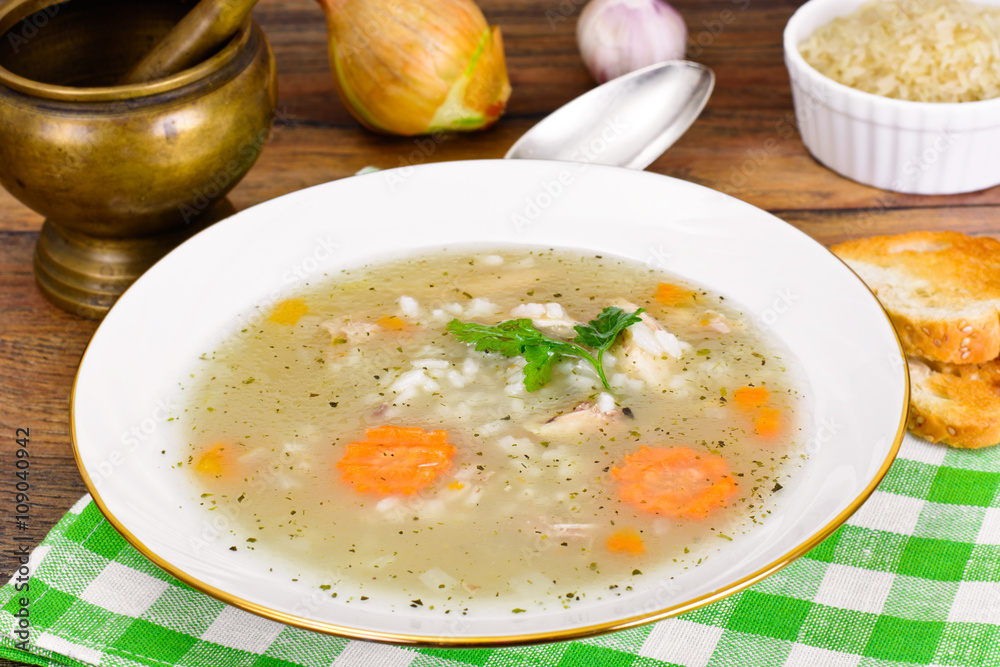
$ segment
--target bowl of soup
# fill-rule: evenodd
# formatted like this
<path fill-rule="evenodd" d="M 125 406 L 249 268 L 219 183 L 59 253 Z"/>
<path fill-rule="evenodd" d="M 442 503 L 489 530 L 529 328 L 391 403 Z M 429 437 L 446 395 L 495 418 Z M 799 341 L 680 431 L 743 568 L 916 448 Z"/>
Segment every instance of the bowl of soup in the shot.
<path fill-rule="evenodd" d="M 230 604 L 280 622 L 347 637 L 403 644 L 450 646 L 512 645 L 584 637 L 655 621 L 714 602 L 771 574 L 818 544 L 859 507 L 886 473 L 902 438 L 908 395 L 905 361 L 887 315 L 860 280 L 821 245 L 764 211 L 710 189 L 665 176 L 608 167 L 543 161 L 475 161 L 377 172 L 303 190 L 251 208 L 204 231 L 168 255 L 130 288 L 102 322 L 82 360 L 72 398 L 73 443 L 83 478 L 105 516 L 144 556 L 189 585 Z"/>

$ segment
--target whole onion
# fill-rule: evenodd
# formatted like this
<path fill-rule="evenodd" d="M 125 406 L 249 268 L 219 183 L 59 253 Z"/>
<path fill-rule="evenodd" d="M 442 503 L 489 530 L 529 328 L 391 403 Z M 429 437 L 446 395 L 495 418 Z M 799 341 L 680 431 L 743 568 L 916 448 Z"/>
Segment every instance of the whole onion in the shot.
<path fill-rule="evenodd" d="M 499 27 L 490 27 L 474 0 L 318 0 L 326 15 L 329 38 L 329 56 L 335 87 L 347 109 L 366 127 L 385 134 L 416 135 L 444 130 L 463 131 L 487 128 L 501 116 L 511 92 Z"/>

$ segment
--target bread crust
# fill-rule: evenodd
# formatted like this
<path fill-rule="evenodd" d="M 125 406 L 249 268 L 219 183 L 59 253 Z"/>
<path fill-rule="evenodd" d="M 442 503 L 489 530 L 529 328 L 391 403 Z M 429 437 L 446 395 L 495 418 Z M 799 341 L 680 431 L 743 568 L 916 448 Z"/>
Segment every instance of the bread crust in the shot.
<path fill-rule="evenodd" d="M 889 313 L 907 353 L 935 361 L 959 364 L 982 363 L 1000 356 L 1000 241 L 990 237 L 972 237 L 954 231 L 936 231 L 872 237 L 849 241 L 834 246 L 830 249 L 847 263 L 869 286 Z"/>
<path fill-rule="evenodd" d="M 908 426 L 913 433 L 929 440 L 961 448 L 978 448 L 1000 444 L 1000 360 L 974 365 L 936 364 L 932 361 L 912 358 L 908 360 L 911 383 L 911 398 Z"/>
<path fill-rule="evenodd" d="M 975 319 L 960 318 L 956 320 L 932 320 L 925 318 L 915 318 L 890 312 L 890 317 L 899 335 L 906 353 L 932 360 L 956 364 L 981 363 L 1000 356 L 1000 317 L 994 312 Z"/>

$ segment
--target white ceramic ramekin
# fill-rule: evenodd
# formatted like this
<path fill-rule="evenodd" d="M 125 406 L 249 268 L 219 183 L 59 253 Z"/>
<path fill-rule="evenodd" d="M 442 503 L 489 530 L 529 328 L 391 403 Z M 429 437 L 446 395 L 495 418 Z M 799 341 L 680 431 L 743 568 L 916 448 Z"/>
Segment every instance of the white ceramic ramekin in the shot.
<path fill-rule="evenodd" d="M 915 194 L 952 194 L 979 190 L 1000 184 L 1000 98 L 967 103 L 925 103 L 893 99 L 868 93 L 840 84 L 821 74 L 806 62 L 797 47 L 818 28 L 835 18 L 851 12 L 867 0 L 810 0 L 797 10 L 786 26 L 783 39 L 785 60 L 789 73 L 797 122 L 804 144 L 817 160 L 836 172 L 861 183 L 892 191 Z"/>

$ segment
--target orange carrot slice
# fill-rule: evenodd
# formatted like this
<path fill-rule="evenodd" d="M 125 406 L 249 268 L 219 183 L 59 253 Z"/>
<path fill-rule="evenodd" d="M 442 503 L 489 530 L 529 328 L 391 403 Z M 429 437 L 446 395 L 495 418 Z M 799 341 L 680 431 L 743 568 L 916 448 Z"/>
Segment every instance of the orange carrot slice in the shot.
<path fill-rule="evenodd" d="M 753 420 L 754 432 L 760 436 L 767 437 L 776 435 L 782 429 L 782 414 L 780 409 L 767 405 L 770 395 L 769 391 L 763 387 L 743 387 L 733 392 L 733 400 L 735 404 L 748 413 Z"/>
<path fill-rule="evenodd" d="M 736 484 L 728 474 L 725 460 L 720 456 L 697 452 L 687 447 L 653 448 L 643 446 L 635 453 L 625 457 L 624 466 L 611 469 L 612 476 L 619 484 L 619 497 L 640 511 L 677 518 L 705 519 L 716 509 L 727 506 L 736 492 Z"/>
<path fill-rule="evenodd" d="M 345 455 L 337 465 L 341 472 L 341 479 L 359 492 L 411 495 L 428 486 L 439 476 L 449 469 L 455 448 L 447 443 L 445 430 L 426 432 L 422 428 L 387 425 L 366 430 L 366 440 L 349 443 Z"/>
<path fill-rule="evenodd" d="M 755 423 L 755 432 L 760 435 L 766 437 L 775 435 L 781 430 L 782 418 L 781 411 L 775 408 L 767 407 L 762 407 Z"/>
<path fill-rule="evenodd" d="M 691 299 L 694 294 L 692 291 L 676 285 L 668 283 L 658 283 L 655 296 L 656 300 L 660 303 L 667 306 L 675 306 Z"/>
<path fill-rule="evenodd" d="M 306 314 L 309 310 L 303 299 L 296 298 L 282 301 L 277 304 L 268 318 L 269 321 L 286 325 L 293 325 L 297 323 L 302 316 Z"/>
<path fill-rule="evenodd" d="M 234 446 L 225 442 L 216 443 L 216 444 L 202 453 L 195 464 L 195 471 L 200 474 L 215 478 L 221 477 L 235 468 L 234 451 Z"/>
<path fill-rule="evenodd" d="M 438 430 L 427 432 L 418 427 L 402 427 L 391 425 L 384 425 L 379 427 L 366 429 L 366 443 L 393 445 L 434 444 L 445 445 L 447 441 L 447 432 L 443 430 Z"/>
<path fill-rule="evenodd" d="M 397 316 L 384 316 L 377 319 L 377 324 L 386 329 L 392 331 L 403 331 L 406 327 L 406 322 Z"/>
<path fill-rule="evenodd" d="M 626 528 L 626 529 L 616 532 L 609 536 L 606 541 L 606 546 L 609 551 L 614 552 L 622 552 L 637 555 L 644 553 L 645 549 L 642 539 L 634 529 Z"/>
<path fill-rule="evenodd" d="M 733 399 L 740 407 L 749 409 L 763 406 L 767 401 L 770 395 L 769 391 L 764 387 L 742 387 L 733 392 Z"/>

